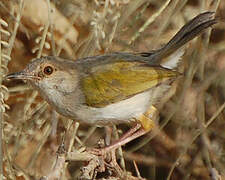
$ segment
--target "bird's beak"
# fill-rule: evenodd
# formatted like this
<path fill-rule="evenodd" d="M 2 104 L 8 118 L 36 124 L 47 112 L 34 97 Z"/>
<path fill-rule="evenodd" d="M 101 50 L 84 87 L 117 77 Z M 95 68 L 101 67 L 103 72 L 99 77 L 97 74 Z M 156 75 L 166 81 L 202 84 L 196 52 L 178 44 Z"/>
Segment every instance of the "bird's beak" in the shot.
<path fill-rule="evenodd" d="M 40 79 L 39 77 L 32 75 L 29 74 L 24 71 L 19 72 L 13 73 L 12 73 L 5 76 L 5 79 L 9 79 L 7 80 L 14 79 L 29 80 L 33 80 Z"/>

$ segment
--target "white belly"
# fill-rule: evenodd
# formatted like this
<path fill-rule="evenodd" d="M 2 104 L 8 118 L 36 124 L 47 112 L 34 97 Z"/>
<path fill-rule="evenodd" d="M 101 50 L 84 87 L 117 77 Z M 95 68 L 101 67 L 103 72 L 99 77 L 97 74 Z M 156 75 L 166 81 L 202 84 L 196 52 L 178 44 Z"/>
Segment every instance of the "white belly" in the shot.
<path fill-rule="evenodd" d="M 141 93 L 134 96 L 125 100 L 123 100 L 119 102 L 111 104 L 103 108 L 90 108 L 94 111 L 97 112 L 96 119 L 112 119 L 126 121 L 129 119 L 134 118 L 136 118 L 143 114 L 148 108 L 150 105 L 150 97 L 151 93 L 148 91 Z"/>
<path fill-rule="evenodd" d="M 110 124 L 110 123 L 115 124 L 126 122 L 128 122 L 133 119 L 139 118 L 142 114 L 146 112 L 150 106 L 155 104 L 157 101 L 170 86 L 168 85 L 161 85 L 159 86 L 151 89 L 145 92 L 135 95 L 132 97 L 122 101 L 108 105 L 102 108 L 95 108 L 91 107 L 81 108 L 82 110 L 76 112 L 78 118 L 81 122 L 85 122 L 91 124 L 99 125 Z"/>

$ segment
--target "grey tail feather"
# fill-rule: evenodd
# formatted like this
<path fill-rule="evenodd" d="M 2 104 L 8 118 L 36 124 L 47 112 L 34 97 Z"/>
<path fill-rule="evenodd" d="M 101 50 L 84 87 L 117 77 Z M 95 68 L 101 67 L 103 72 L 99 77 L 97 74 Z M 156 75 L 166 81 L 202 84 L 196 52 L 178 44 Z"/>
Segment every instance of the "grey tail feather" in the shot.
<path fill-rule="evenodd" d="M 151 64 L 156 65 L 160 64 L 161 60 L 162 59 L 170 55 L 189 41 L 196 37 L 206 29 L 211 26 L 217 23 L 218 22 L 216 18 L 214 18 L 215 12 L 206 12 L 200 14 L 191 20 L 180 29 L 166 45 L 161 48 L 157 50 L 153 51 L 153 53 L 149 53 L 149 59 L 148 63 Z"/>

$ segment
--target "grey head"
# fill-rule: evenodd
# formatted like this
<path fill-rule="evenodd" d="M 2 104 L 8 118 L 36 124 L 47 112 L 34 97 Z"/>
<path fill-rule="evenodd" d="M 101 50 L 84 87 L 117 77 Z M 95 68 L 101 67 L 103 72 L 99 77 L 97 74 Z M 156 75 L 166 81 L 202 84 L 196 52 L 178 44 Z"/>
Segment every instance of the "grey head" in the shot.
<path fill-rule="evenodd" d="M 29 63 L 23 71 L 18 72 L 10 74 L 6 76 L 6 79 L 20 79 L 27 80 L 29 84 L 31 84 L 35 89 L 39 90 L 41 94 L 45 96 L 51 91 L 57 91 L 65 94 L 68 93 L 73 92 L 76 87 L 78 79 L 75 62 L 52 56 L 48 56 L 44 57 L 35 59 L 30 63 Z"/>

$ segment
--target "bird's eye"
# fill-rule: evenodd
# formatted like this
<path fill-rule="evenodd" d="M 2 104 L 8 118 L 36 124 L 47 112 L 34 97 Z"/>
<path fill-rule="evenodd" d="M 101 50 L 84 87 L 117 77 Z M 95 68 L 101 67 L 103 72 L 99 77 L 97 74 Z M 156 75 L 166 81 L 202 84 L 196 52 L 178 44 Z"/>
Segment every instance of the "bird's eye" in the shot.
<path fill-rule="evenodd" d="M 53 72 L 53 68 L 50 66 L 46 66 L 43 71 L 45 75 L 51 75 Z"/>

